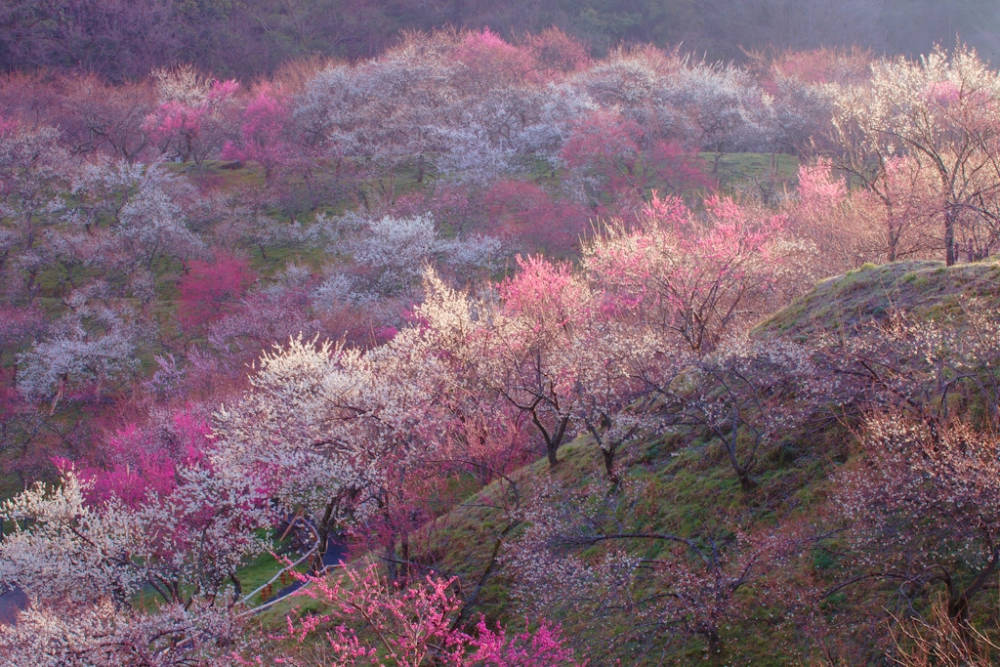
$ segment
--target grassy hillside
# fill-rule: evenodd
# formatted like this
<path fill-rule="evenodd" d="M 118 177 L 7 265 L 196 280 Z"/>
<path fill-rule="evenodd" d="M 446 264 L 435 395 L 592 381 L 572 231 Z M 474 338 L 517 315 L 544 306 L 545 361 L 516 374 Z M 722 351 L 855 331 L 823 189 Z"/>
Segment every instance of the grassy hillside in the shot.
<path fill-rule="evenodd" d="M 975 299 L 984 307 L 995 309 L 1000 306 L 1000 263 L 993 261 L 957 265 L 946 268 L 942 262 L 924 260 L 899 262 L 879 266 L 867 265 L 843 275 L 828 279 L 818 284 L 815 289 L 763 322 L 757 329 L 757 336 L 782 334 L 803 340 L 820 332 L 852 332 L 865 322 L 886 317 L 893 310 L 905 311 L 919 318 L 939 319 L 946 316 L 959 315 L 971 299 Z"/>
<path fill-rule="evenodd" d="M 852 421 L 846 414 L 842 420 L 829 420 L 787 434 L 778 442 L 767 443 L 755 476 L 759 485 L 749 494 L 742 491 L 717 439 L 694 427 L 668 430 L 633 443 L 624 455 L 621 487 L 612 488 L 603 476 L 599 452 L 588 437 L 580 437 L 559 450 L 561 463 L 550 471 L 543 459 L 520 470 L 508 483 L 491 485 L 440 519 L 420 540 L 417 558 L 438 571 L 459 576 L 467 593 L 482 585 L 474 610 L 487 616 L 516 622 L 523 617 L 503 564 L 526 526 L 509 508 L 516 504 L 512 491 L 522 500 L 556 483 L 568 497 L 589 498 L 595 507 L 591 515 L 622 533 L 668 533 L 700 541 L 710 536 L 721 544 L 730 544 L 737 533 L 767 532 L 770 527 L 797 522 L 821 531 L 819 518 L 830 491 L 830 474 L 851 457 Z M 667 632 L 662 626 L 638 640 L 629 624 L 642 622 L 633 610 L 607 609 L 601 619 L 567 607 L 557 619 L 569 636 L 608 650 L 590 654 L 592 664 L 610 664 L 617 658 L 628 664 L 664 664 L 706 658 L 713 664 L 781 664 L 819 658 L 816 645 L 785 618 L 799 600 L 770 596 L 767 591 L 835 587 L 842 573 L 835 541 L 814 541 L 805 554 L 740 591 L 735 602 L 748 607 L 720 625 L 720 653 L 708 655 L 703 637 Z M 992 306 L 1000 305 L 1000 265 L 990 262 L 944 267 L 940 263 L 921 261 L 866 267 L 821 283 L 810 293 L 758 326 L 752 335 L 766 339 L 783 333 L 804 340 L 823 332 L 850 334 L 865 322 L 884 317 L 893 309 L 905 310 L 918 317 L 934 318 L 958 313 L 971 298 L 984 299 Z M 631 555 L 650 560 L 677 558 L 676 545 L 654 540 L 622 540 L 614 543 L 580 545 L 572 551 L 586 562 L 595 563 L 612 550 L 623 548 Z M 824 597 L 816 623 L 828 631 L 848 631 L 857 598 L 849 591 Z M 858 643 L 877 653 L 875 639 L 861 634 Z M 635 594 L 656 594 L 640 585 Z M 500 539 L 497 562 L 490 565 Z"/>

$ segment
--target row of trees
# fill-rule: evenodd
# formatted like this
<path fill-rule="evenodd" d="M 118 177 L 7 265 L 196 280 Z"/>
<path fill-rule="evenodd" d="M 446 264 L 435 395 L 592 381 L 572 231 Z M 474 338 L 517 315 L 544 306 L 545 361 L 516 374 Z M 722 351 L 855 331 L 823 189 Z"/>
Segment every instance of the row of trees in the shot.
<path fill-rule="evenodd" d="M 45 160 L 50 168 L 67 160 L 57 152 L 110 155 L 132 164 L 160 157 L 202 165 L 211 157 L 258 164 L 273 201 L 291 215 L 302 215 L 321 206 L 346 203 L 374 210 L 397 205 L 439 213 L 438 223 L 465 230 L 482 210 L 517 234 L 519 217 L 541 215 L 558 219 L 563 237 L 548 240 L 549 250 L 566 251 L 591 217 L 635 212 L 652 189 L 681 195 L 712 187 L 722 153 L 738 151 L 794 151 L 803 156 L 823 156 L 850 184 L 850 192 L 868 192 L 863 216 L 881 218 L 885 228 L 882 252 L 889 260 L 942 250 L 948 263 L 987 255 L 996 247 L 999 168 L 995 163 L 997 75 L 968 47 L 936 51 L 919 61 L 880 60 L 867 69 L 869 59 L 857 54 L 815 53 L 789 54 L 745 68 L 710 64 L 650 49 L 616 53 L 601 61 L 590 61 L 578 44 L 554 30 L 513 45 L 487 31 L 413 36 L 378 59 L 352 65 L 300 65 L 278 78 L 243 91 L 237 81 L 216 81 L 189 68 L 161 70 L 145 82 L 109 87 L 92 79 L 52 81 L 20 74 L 9 78 L 0 93 L 11 102 L 5 124 L 12 164 L 22 159 Z M 27 221 L 49 193 L 9 183 L 4 192 Z M 433 179 L 437 193 L 420 204 L 407 195 L 414 179 L 420 188 Z M 716 156 L 707 175 L 694 151 L 712 151 Z M 30 168 L 33 182 L 53 184 L 37 164 Z M 464 189 L 467 206 L 455 200 L 454 186 Z M 55 94 L 66 97 L 69 104 L 49 104 Z M 558 171 L 558 179 L 545 178 L 540 169 Z M 847 195 L 829 191 L 836 206 Z"/>
<path fill-rule="evenodd" d="M 761 82 L 747 69 L 704 62 L 650 48 L 615 54 L 593 63 L 579 44 L 555 29 L 526 37 L 522 44 L 508 43 L 487 29 L 479 32 L 416 34 L 378 58 L 350 65 L 298 61 L 272 79 L 244 89 L 234 80 L 217 81 L 188 66 L 154 71 L 148 78 L 111 87 L 94 78 L 11 74 L 3 87 L 10 116 L 28 124 L 58 125 L 71 152 L 101 152 L 133 162 L 158 155 L 199 165 L 209 157 L 256 161 L 269 179 L 278 171 L 297 171 L 314 180 L 330 169 L 343 179 L 355 169 L 382 179 L 398 178 L 400 165 L 413 168 L 418 183 L 433 172 L 462 180 L 496 180 L 496 174 L 524 171 L 534 158 L 603 172 L 613 169 L 647 187 L 664 167 L 692 149 L 720 151 L 773 149 L 800 144 L 825 121 L 788 91 L 772 87 L 766 96 Z M 598 131 L 609 131 L 618 138 L 598 156 L 587 137 Z M 808 115 L 790 136 L 780 117 Z M 815 82 L 798 82 L 799 89 Z"/>
<path fill-rule="evenodd" d="M 375 56 L 399 41 L 400 32 L 454 27 L 476 30 L 488 25 L 510 38 L 556 26 L 602 54 L 623 43 L 683 44 L 713 58 L 742 60 L 748 51 L 770 48 L 810 49 L 858 44 L 879 52 L 916 54 L 927 50 L 936 42 L 953 39 L 957 33 L 994 56 L 991 32 L 996 26 L 991 6 L 979 0 L 963 0 L 945 7 L 923 0 L 902 8 L 891 2 L 846 2 L 833 6 L 816 1 L 757 0 L 736 6 L 717 0 L 695 4 L 676 0 L 668 3 L 633 0 L 623 5 L 600 0 L 550 2 L 542 8 L 521 2 L 502 7 L 478 0 L 459 2 L 400 0 L 391 3 L 326 0 L 290 0 L 279 3 L 249 0 L 236 4 L 218 1 L 143 0 L 139 2 L 93 2 L 78 0 L 10 0 L 0 13 L 0 69 L 55 67 L 99 75 L 113 81 L 142 78 L 153 69 L 186 61 L 207 69 L 246 80 L 271 73 L 291 59 L 315 56 L 355 59 Z"/>

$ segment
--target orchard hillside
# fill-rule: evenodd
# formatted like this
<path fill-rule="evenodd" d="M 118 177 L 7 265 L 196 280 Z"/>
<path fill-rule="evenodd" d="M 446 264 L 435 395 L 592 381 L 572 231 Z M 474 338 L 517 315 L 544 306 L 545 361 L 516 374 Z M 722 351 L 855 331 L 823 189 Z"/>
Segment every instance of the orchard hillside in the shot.
<path fill-rule="evenodd" d="M 675 4 L 661 17 L 650 4 L 554 3 L 535 13 L 470 3 L 363 3 L 350 13 L 335 3 L 12 3 L 0 16 L 0 242 L 0 662 L 16 665 L 301 665 L 988 664 L 998 659 L 997 589 L 1000 546 L 1000 74 L 969 44 L 923 45 L 920 23 L 905 44 L 877 34 L 903 3 L 805 3 L 807 23 L 774 42 L 779 2 L 745 3 L 729 16 L 721 3 Z M 811 43 L 805 27 L 865 24 L 859 48 L 833 38 Z M 962 28 L 983 14 L 969 1 L 937 24 Z M 753 14 L 743 42 L 717 27 Z M 713 36 L 712 46 L 664 47 L 690 35 Z"/>

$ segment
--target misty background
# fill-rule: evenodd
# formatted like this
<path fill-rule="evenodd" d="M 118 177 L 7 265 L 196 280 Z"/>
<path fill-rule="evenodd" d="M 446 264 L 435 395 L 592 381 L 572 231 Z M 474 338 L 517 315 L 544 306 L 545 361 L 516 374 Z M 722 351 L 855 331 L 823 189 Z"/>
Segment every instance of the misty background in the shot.
<path fill-rule="evenodd" d="M 247 79 L 271 73 L 287 60 L 311 55 L 349 59 L 372 57 L 393 44 L 404 30 L 488 27 L 509 38 L 555 26 L 586 43 L 596 57 L 619 45 L 650 43 L 660 46 L 679 45 L 685 51 L 714 60 L 744 61 L 755 51 L 857 46 L 882 54 L 919 55 L 939 44 L 950 48 L 958 36 L 990 62 L 997 62 L 1000 15 L 993 0 L 738 0 L 517 0 L 501 3 L 488 0 L 5 0 L 0 7 L 0 69 L 10 71 L 44 67 L 92 72 L 114 82 L 144 77 L 153 68 L 185 62 L 218 75 Z"/>

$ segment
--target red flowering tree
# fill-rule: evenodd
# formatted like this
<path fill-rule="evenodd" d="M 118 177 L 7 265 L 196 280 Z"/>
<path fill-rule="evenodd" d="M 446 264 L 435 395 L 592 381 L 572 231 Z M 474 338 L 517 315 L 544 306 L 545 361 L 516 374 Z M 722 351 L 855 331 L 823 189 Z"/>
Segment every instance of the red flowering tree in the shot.
<path fill-rule="evenodd" d="M 189 330 L 197 330 L 225 314 L 226 310 L 244 294 L 248 286 L 254 282 L 255 277 L 246 260 L 219 251 L 212 261 L 193 260 L 189 263 L 187 272 L 180 280 L 178 286 L 179 295 L 178 316 L 182 326 Z"/>
<path fill-rule="evenodd" d="M 593 206 L 623 205 L 618 201 L 622 199 L 636 207 L 654 188 L 673 194 L 711 187 L 711 179 L 700 170 L 700 162 L 694 153 L 675 142 L 650 139 L 643 128 L 635 121 L 611 112 L 599 111 L 591 114 L 578 124 L 562 149 L 561 157 L 571 169 L 576 170 L 584 177 L 587 191 Z"/>
<path fill-rule="evenodd" d="M 455 626 L 455 621 L 463 603 L 457 593 L 455 581 L 432 576 L 403 585 L 387 581 L 373 565 L 360 571 L 349 568 L 340 571 L 343 575 L 329 578 L 291 573 L 304 585 L 297 594 L 321 603 L 321 613 L 287 618 L 287 632 L 278 639 L 292 639 L 299 643 L 319 631 L 325 635 L 324 660 L 333 665 L 397 665 L 401 667 L 416 667 L 433 664 L 535 667 L 579 664 L 555 627 L 543 621 L 532 631 L 509 635 L 502 627 L 492 630 L 481 620 L 472 635 Z"/>
<path fill-rule="evenodd" d="M 530 251 L 542 249 L 557 255 L 568 253 L 576 244 L 587 229 L 588 215 L 582 206 L 569 201 L 555 199 L 539 186 L 530 182 L 514 180 L 504 180 L 495 184 L 483 195 L 483 206 L 491 224 L 498 226 L 496 232 L 524 245 Z"/>
<path fill-rule="evenodd" d="M 109 501 L 113 498 L 131 508 L 138 508 L 154 494 L 161 497 L 168 495 L 177 487 L 179 468 L 196 465 L 202 458 L 209 446 L 210 427 L 205 419 L 188 410 L 180 410 L 171 415 L 166 424 L 145 426 L 131 422 L 115 430 L 86 460 L 73 463 L 65 459 L 56 459 L 55 463 L 62 469 L 73 467 L 80 479 L 86 481 L 85 498 L 89 504 L 98 505 Z"/>

